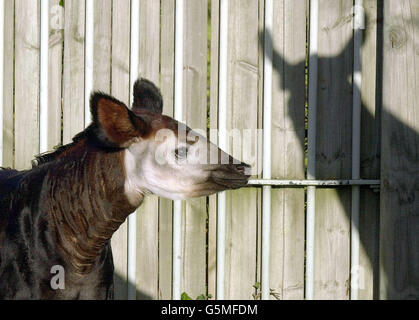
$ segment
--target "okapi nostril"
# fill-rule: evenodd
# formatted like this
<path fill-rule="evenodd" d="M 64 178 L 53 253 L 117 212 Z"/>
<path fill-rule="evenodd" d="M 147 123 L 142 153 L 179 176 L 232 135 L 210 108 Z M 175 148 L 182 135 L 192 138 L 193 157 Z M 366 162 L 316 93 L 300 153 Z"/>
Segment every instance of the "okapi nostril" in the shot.
<path fill-rule="evenodd" d="M 245 171 L 245 167 L 240 165 L 241 166 L 237 166 L 236 169 L 238 171 L 241 173 L 244 173 Z"/>
<path fill-rule="evenodd" d="M 248 165 L 244 163 L 240 164 L 235 166 L 236 171 L 240 173 L 245 175 L 249 175 L 251 170 L 251 167 Z"/>

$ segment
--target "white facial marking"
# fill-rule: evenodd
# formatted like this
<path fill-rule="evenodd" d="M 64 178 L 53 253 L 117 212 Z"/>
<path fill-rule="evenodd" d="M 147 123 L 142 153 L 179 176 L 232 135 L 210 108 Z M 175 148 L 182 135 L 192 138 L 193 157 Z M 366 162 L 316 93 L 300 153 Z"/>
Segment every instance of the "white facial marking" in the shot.
<path fill-rule="evenodd" d="M 132 205 L 136 206 L 140 205 L 145 194 L 151 193 L 174 200 L 190 198 L 195 193 L 199 191 L 200 185 L 205 184 L 209 175 L 204 166 L 197 163 L 195 165 L 190 163 L 184 159 L 177 158 L 175 150 L 181 147 L 188 147 L 187 143 L 179 143 L 174 135 L 170 135 L 160 141 L 152 140 L 141 140 L 134 143 L 125 150 L 125 164 L 126 172 L 125 191 L 128 199 Z"/>
<path fill-rule="evenodd" d="M 133 154 L 126 149 L 125 152 L 124 162 L 125 162 L 126 177 L 124 187 L 126 195 L 130 204 L 136 207 L 140 205 L 143 199 L 146 191 L 141 189 L 135 179 L 136 163 L 135 159 L 133 156 Z"/>

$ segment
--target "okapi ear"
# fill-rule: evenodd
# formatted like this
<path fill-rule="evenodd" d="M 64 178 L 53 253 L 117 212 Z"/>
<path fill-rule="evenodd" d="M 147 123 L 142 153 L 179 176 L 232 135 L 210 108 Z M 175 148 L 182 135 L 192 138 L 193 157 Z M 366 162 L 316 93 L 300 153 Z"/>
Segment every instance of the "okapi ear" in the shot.
<path fill-rule="evenodd" d="M 106 94 L 100 92 L 96 92 L 91 95 L 90 101 L 90 105 L 93 122 L 93 129 L 96 137 L 103 143 L 108 146 L 121 148 L 129 146 L 132 141 L 143 134 L 146 126 L 144 122 L 139 118 L 134 116 L 124 103 Z"/>
<path fill-rule="evenodd" d="M 135 114 L 137 110 L 146 110 L 161 114 L 163 110 L 163 101 L 162 96 L 159 89 L 150 81 L 146 79 L 142 78 L 136 81 L 134 85 L 133 96 L 134 99 L 132 107 L 132 110 Z"/>

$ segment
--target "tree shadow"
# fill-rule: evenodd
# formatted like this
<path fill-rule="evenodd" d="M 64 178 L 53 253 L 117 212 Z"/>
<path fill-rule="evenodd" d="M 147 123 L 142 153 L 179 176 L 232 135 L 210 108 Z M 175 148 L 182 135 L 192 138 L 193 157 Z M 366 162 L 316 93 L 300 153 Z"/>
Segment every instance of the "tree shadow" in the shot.
<path fill-rule="evenodd" d="M 366 101 L 362 100 L 361 123 L 361 179 L 380 179 L 381 168 L 381 195 L 392 195 L 381 200 L 381 215 L 380 211 L 380 195 L 374 192 L 368 187 L 361 187 L 360 214 L 360 235 L 361 245 L 373 269 L 373 298 L 378 299 L 380 295 L 388 298 L 419 299 L 419 136 L 416 130 L 387 111 L 383 107 L 383 57 L 384 41 L 383 37 L 382 8 L 378 8 L 376 59 L 377 58 L 375 110 Z M 318 179 L 351 179 L 352 107 L 352 90 L 362 90 L 352 85 L 352 80 L 353 64 L 353 38 L 351 38 L 336 56 L 318 57 L 318 90 L 316 170 Z M 300 102 L 304 83 L 295 86 L 295 81 L 304 81 L 305 60 L 294 63 L 287 60 L 273 45 L 272 34 L 259 33 L 259 45 L 263 51 L 265 41 L 269 41 L 273 51 L 272 61 L 274 72 L 279 76 L 279 89 L 289 94 L 286 102 L 287 114 L 291 118 L 295 131 L 301 132 L 301 110 L 295 109 L 306 107 Z M 337 193 L 344 211 L 349 222 L 351 218 L 350 200 L 351 194 L 350 187 L 342 187 Z M 334 117 L 326 114 L 337 112 L 349 117 L 341 124 L 332 123 Z M 306 149 L 306 134 L 298 134 L 301 151 Z M 393 156 L 381 165 L 381 150 L 385 150 Z M 325 147 L 325 138 L 328 134 L 339 135 L 332 143 Z M 382 132 L 380 124 L 385 122 L 390 131 Z M 316 206 L 320 206 L 321 199 L 317 197 Z M 390 215 L 382 208 L 391 208 Z M 381 285 L 381 293 L 379 281 L 385 281 L 385 286 Z M 335 176 L 336 171 L 341 176 Z"/>

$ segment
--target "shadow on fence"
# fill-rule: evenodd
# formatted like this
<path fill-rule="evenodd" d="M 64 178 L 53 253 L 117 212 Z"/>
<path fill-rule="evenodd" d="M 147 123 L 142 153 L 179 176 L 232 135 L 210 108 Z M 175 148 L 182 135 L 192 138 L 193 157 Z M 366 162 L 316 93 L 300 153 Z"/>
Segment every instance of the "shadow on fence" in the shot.
<path fill-rule="evenodd" d="M 128 285 L 133 286 L 133 284 L 129 283 L 125 277 L 123 277 L 115 271 L 114 274 L 114 291 L 120 293 L 117 297 L 115 296 L 116 299 L 121 300 L 126 300 L 127 298 Z M 153 298 L 149 295 L 137 289 L 136 292 L 136 296 L 137 300 L 152 300 Z"/>
<path fill-rule="evenodd" d="M 393 298 L 396 291 L 403 297 L 419 299 L 419 217 L 418 213 L 419 203 L 419 136 L 416 130 L 401 121 L 393 114 L 387 112 L 388 108 L 383 107 L 383 71 L 383 56 L 384 44 L 381 7 L 377 27 L 377 48 L 376 105 L 374 114 L 366 106 L 366 102 L 362 100 L 362 130 L 367 129 L 370 138 L 374 133 L 374 148 L 367 151 L 369 157 L 361 157 L 361 179 L 379 179 L 381 169 L 381 219 L 387 219 L 380 227 L 380 212 L 367 212 L 368 201 L 376 201 L 376 208 L 380 208 L 378 195 L 370 198 L 373 193 L 361 187 L 362 199 L 360 216 L 361 226 L 361 244 L 373 269 L 373 298 L 378 299 L 380 294 L 379 275 L 383 277 L 391 291 L 386 293 L 388 298 Z M 295 128 L 300 121 L 296 118 L 301 112 L 293 112 L 292 108 L 305 107 L 301 105 L 292 105 L 293 100 L 297 102 L 302 93 L 291 81 L 284 81 L 284 69 L 287 75 L 300 74 L 305 68 L 306 60 L 294 64 L 289 62 L 274 48 L 272 64 L 275 72 L 279 75 L 281 90 L 289 92 L 289 97 L 286 103 L 288 109 L 287 113 L 291 118 Z M 340 53 L 331 57 L 318 56 L 319 74 L 319 98 L 321 94 L 321 72 L 327 69 L 331 73 L 346 60 L 353 59 L 353 37 Z M 348 221 L 351 219 L 350 200 L 338 193 Z M 319 147 L 316 151 L 316 163 L 319 168 L 319 160 L 334 161 L 333 155 L 322 153 Z M 341 75 L 348 81 L 344 86 L 352 88 L 352 68 L 346 68 L 347 74 Z M 343 174 L 345 177 L 328 177 L 325 168 L 321 168 L 320 179 L 349 178 L 346 170 Z M 339 106 L 323 106 L 319 103 L 317 112 L 324 112 L 331 108 L 343 108 Z M 336 160 L 351 163 L 351 152 Z M 299 134 L 301 151 L 305 149 L 305 136 Z M 263 51 L 264 45 L 264 32 L 259 33 L 259 43 Z M 382 122 L 391 131 L 382 132 L 381 127 Z M 322 129 L 318 124 L 318 130 L 326 130 L 327 123 L 321 123 Z M 371 239 L 370 232 L 375 234 L 373 244 L 365 238 Z M 378 244 L 384 237 L 389 237 L 385 244 Z M 273 43 L 272 35 L 268 34 L 267 41 Z M 382 157 L 385 157 L 385 165 L 381 166 Z M 385 145 L 381 148 L 381 138 Z M 369 218 L 370 213 L 374 215 L 373 219 Z M 384 229 L 389 234 L 383 234 Z M 351 114 L 352 110 L 344 114 Z M 362 88 L 353 88 L 354 91 Z"/>

